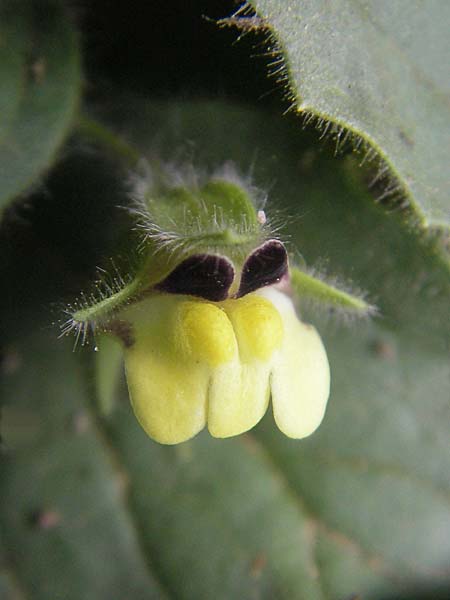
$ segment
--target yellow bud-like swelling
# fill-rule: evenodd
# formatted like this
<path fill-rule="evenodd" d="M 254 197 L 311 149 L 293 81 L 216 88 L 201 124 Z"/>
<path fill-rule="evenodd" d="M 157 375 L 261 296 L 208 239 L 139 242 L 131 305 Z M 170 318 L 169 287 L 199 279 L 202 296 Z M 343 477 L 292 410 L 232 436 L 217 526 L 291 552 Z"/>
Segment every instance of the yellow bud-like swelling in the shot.
<path fill-rule="evenodd" d="M 230 300 L 224 303 L 224 307 L 232 323 L 238 341 L 240 357 L 243 361 L 256 360 L 265 361 L 269 360 L 275 350 L 280 347 L 283 339 L 283 323 L 279 313 L 271 302 L 265 298 L 252 294 L 236 300 Z"/>
<path fill-rule="evenodd" d="M 259 361 L 243 363 L 237 360 L 219 367 L 214 373 L 209 386 L 207 423 L 210 433 L 215 437 L 224 438 L 237 435 L 247 431 L 259 422 L 267 410 L 270 398 L 270 376 L 271 364 Z"/>
<path fill-rule="evenodd" d="M 188 357 L 192 357 L 213 367 L 231 361 L 237 352 L 237 345 L 233 328 L 225 312 L 220 308 L 212 304 L 199 301 L 184 301 L 178 308 L 175 320 L 175 325 L 173 333 L 175 342 L 183 354 Z"/>
<path fill-rule="evenodd" d="M 242 298 L 227 301 L 222 304 L 232 324 L 239 348 L 239 359 L 219 367 L 214 373 L 210 385 L 209 392 L 208 429 L 213 436 L 222 438 L 237 435 L 253 427 L 263 416 L 267 409 L 270 397 L 270 377 L 273 354 L 281 346 L 283 338 L 283 324 L 279 313 L 270 301 L 254 294 L 250 294 Z"/>

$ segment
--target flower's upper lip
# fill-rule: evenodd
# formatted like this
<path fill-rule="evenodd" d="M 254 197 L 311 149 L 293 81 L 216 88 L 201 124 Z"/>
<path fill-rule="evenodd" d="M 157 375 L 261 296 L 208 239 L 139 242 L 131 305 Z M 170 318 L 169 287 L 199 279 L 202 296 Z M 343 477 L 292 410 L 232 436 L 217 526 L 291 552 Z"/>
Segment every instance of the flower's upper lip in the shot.
<path fill-rule="evenodd" d="M 193 255 L 183 261 L 162 281 L 155 286 L 157 290 L 172 294 L 190 295 L 200 297 L 207 300 L 218 302 L 226 299 L 235 276 L 235 271 L 231 262 L 227 258 L 217 255 L 200 254 Z"/>
<path fill-rule="evenodd" d="M 242 271 L 239 289 L 237 293 L 237 297 L 241 297 L 256 290 L 279 282 L 288 272 L 288 259 L 286 250 L 283 243 L 276 239 L 272 239 L 267 241 L 251 253 L 244 264 Z"/>
<path fill-rule="evenodd" d="M 159 291 L 174 294 L 190 295 L 216 302 L 222 301 L 231 296 L 239 298 L 260 288 L 275 284 L 288 275 L 288 260 L 285 246 L 278 240 L 272 239 L 265 242 L 257 248 L 247 257 L 241 272 L 239 284 L 235 284 L 235 268 L 229 259 L 219 255 L 209 254 L 198 254 L 192 255 L 183 261 L 172 270 L 169 275 L 154 287 Z M 235 294 L 230 294 L 230 289 L 237 290 Z"/>

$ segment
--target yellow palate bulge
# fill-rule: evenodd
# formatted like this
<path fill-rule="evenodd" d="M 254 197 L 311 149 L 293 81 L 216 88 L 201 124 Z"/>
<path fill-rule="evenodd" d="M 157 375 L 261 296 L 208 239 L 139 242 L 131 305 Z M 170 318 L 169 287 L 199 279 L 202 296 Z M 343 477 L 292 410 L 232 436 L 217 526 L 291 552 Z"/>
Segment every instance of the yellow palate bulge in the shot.
<path fill-rule="evenodd" d="M 237 344 L 232 325 L 225 312 L 220 308 L 212 304 L 200 301 L 186 301 L 181 304 L 177 310 L 174 332 L 175 343 L 184 356 L 190 356 L 199 361 L 205 362 L 210 366 L 215 367 L 232 360 L 237 353 Z"/>
<path fill-rule="evenodd" d="M 280 347 L 283 339 L 283 324 L 280 314 L 270 301 L 262 297 L 249 294 L 239 299 L 226 301 L 223 305 L 231 321 L 238 340 L 240 356 L 245 361 L 256 359 L 267 361 L 272 355 L 274 351 Z"/>

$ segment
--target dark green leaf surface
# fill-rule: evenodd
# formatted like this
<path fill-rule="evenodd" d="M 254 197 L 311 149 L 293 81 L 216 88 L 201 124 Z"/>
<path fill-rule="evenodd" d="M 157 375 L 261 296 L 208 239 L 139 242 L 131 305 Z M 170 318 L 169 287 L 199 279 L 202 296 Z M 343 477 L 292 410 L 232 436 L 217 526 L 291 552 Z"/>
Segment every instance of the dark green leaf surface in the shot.
<path fill-rule="evenodd" d="M 78 40 L 59 2 L 51 0 L 43 2 L 2 2 L 0 13 L 0 211 L 18 194 L 24 191 L 54 160 L 55 154 L 70 126 L 78 100 L 81 80 Z"/>
<path fill-rule="evenodd" d="M 14 585 L 11 579 L 7 573 L 0 573 L 0 598 L 3 600 L 23 600 L 23 596 L 20 592 Z"/>
<path fill-rule="evenodd" d="M 450 59 L 448 25 L 450 18 L 449 3 L 441 0 L 398 0 L 393 3 L 386 0 L 336 0 L 331 3 L 326 0 L 256 0 L 249 2 L 271 26 L 285 53 L 291 88 L 299 112 L 313 114 L 349 129 L 364 138 L 386 161 L 405 189 L 411 205 L 427 224 L 448 224 L 450 217 L 450 183 L 448 173 L 450 103 L 449 98 L 450 80 L 447 66 Z"/>
<path fill-rule="evenodd" d="M 115 463 L 107 443 L 98 432 L 87 401 L 86 388 L 76 356 L 69 345 L 42 337 L 15 348 L 17 372 L 5 376 L 2 392 L 3 416 L 2 430 L 3 444 L 0 466 L 0 530 L 6 551 L 7 563 L 27 597 L 39 599 L 59 598 L 78 600 L 82 598 L 122 599 L 126 597 L 148 599 L 165 597 L 140 551 L 138 537 L 124 500 L 129 482 L 127 473 L 120 470 Z"/>
<path fill-rule="evenodd" d="M 11 569 L 7 563 L 6 558 L 2 544 L 2 540 L 0 537 L 0 598 L 3 600 L 23 600 L 23 596 L 20 591 Z"/>
<path fill-rule="evenodd" d="M 125 398 L 109 418 L 94 418 L 88 409 L 86 388 L 71 347 L 39 333 L 34 343 L 23 341 L 17 350 L 22 362 L 5 379 L 3 398 L 8 404 L 2 425 L 8 453 L 3 457 L 0 484 L 0 524 L 8 563 L 30 598 L 126 598 L 160 597 L 161 586 L 169 598 L 225 599 L 340 600 L 359 594 L 366 600 L 378 600 L 408 586 L 448 581 L 450 556 L 450 461 L 448 441 L 450 367 L 448 363 L 449 332 L 447 327 L 448 271 L 427 240 L 405 228 L 396 214 L 389 215 L 375 205 L 360 182 L 353 161 L 332 158 L 325 147 L 319 153 L 306 137 L 292 134 L 291 122 L 217 103 L 165 107 L 127 102 L 126 114 L 139 115 L 136 123 L 126 123 L 119 112 L 109 116 L 141 147 L 168 158 L 186 155 L 213 169 L 231 157 L 246 173 L 252 167 L 254 183 L 271 190 L 267 215 L 288 225 L 293 257 L 295 245 L 310 266 L 321 259 L 327 270 L 367 290 L 382 312 L 374 323 L 353 323 L 348 329 L 331 320 L 315 319 L 327 347 L 332 373 L 332 394 L 323 425 L 311 438 L 298 442 L 286 439 L 275 427 L 269 414 L 253 432 L 228 441 L 213 440 L 206 434 L 174 448 L 153 443 L 140 428 Z M 61 516 L 51 528 L 42 528 L 42 510 Z"/>

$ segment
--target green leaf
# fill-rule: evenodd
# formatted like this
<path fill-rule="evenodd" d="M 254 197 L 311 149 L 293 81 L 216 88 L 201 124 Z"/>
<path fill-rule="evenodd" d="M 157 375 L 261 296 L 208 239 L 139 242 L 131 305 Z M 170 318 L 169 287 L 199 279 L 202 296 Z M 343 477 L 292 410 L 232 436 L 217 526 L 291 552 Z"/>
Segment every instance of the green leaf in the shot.
<path fill-rule="evenodd" d="M 319 127 L 332 133 L 339 144 L 346 135 L 344 129 L 356 134 L 369 143 L 368 159 L 373 159 L 373 149 L 380 155 L 399 182 L 386 180 L 380 197 L 404 195 L 422 222 L 428 225 L 448 224 L 450 215 L 450 190 L 447 159 L 450 152 L 448 130 L 450 114 L 449 92 L 450 82 L 447 66 L 450 59 L 450 51 L 447 27 L 450 18 L 449 3 L 437 0 L 424 3 L 419 0 L 402 0 L 394 3 L 376 0 L 362 3 L 356 0 L 336 0 L 331 4 L 325 0 L 254 0 L 249 3 L 265 21 L 259 26 L 272 28 L 284 57 L 293 104 L 301 114 L 317 116 Z M 240 24 L 239 17 L 232 22 L 242 27 L 246 27 L 245 16 Z M 384 167 L 381 163 L 379 175 L 382 179 Z"/>
<path fill-rule="evenodd" d="M 23 596 L 15 579 L 11 569 L 6 560 L 2 543 L 2 539 L 0 537 L 0 597 L 3 600 L 23 600 Z"/>
<path fill-rule="evenodd" d="M 37 178 L 54 161 L 56 153 L 71 125 L 78 102 L 81 80 L 78 39 L 59 1 L 53 0 L 42 2 L 3 2 L 0 8 L 0 75 L 2 82 L 0 89 L 0 211 L 19 194 L 28 188 Z"/>
<path fill-rule="evenodd" d="M 14 585 L 13 581 L 10 578 L 7 573 L 0 573 L 0 597 L 4 600 L 23 600 L 23 597 L 18 589 Z"/>
<path fill-rule="evenodd" d="M 15 347 L 17 371 L 5 378 L 2 394 L 2 431 L 3 445 L 0 470 L 0 532 L 9 564 L 14 568 L 15 578 L 31 599 L 61 598 L 77 600 L 84 598 L 122 599 L 126 597 L 149 599 L 165 597 L 150 565 L 145 562 L 139 550 L 139 536 L 126 509 L 128 474 L 119 468 L 114 457 L 114 451 L 98 430 L 95 417 L 91 412 L 86 388 L 77 356 L 71 352 L 70 345 L 40 336 Z"/>
<path fill-rule="evenodd" d="M 256 598 L 284 600 L 328 600 L 360 595 L 366 600 L 376 600 L 408 588 L 449 582 L 447 568 L 450 558 L 450 457 L 448 453 L 449 330 L 447 320 L 449 290 L 448 269 L 429 240 L 405 227 L 400 217 L 374 205 L 349 157 L 333 158 L 303 135 L 292 132 L 291 121 L 221 103 L 148 104 L 127 99 L 128 137 L 144 148 L 154 139 L 152 150 L 165 159 L 185 153 L 203 167 L 216 168 L 231 157 L 246 175 L 253 168 L 253 183 L 271 193 L 265 213 L 284 227 L 292 254 L 312 267 L 322 259 L 322 270 L 368 292 L 368 300 L 378 304 L 382 317 L 346 329 L 333 320 L 314 319 L 327 347 L 332 373 L 332 393 L 324 422 L 317 433 L 305 441 L 289 441 L 275 427 L 270 415 L 250 434 L 224 441 L 212 439 L 205 433 L 184 444 L 170 448 L 153 443 L 138 425 L 126 398 L 108 419 L 92 414 L 75 356 L 67 345 L 37 333 L 34 342 L 24 340 L 19 344 L 16 371 L 4 377 L 3 398 L 7 402 L 2 429 L 8 451 L 0 476 L 0 523 L 8 564 L 14 564 L 17 579 L 32 599 L 53 597 L 66 585 L 64 598 L 93 597 L 100 599 L 129 597 L 134 585 L 157 598 L 160 589 L 151 577 L 154 573 L 170 596 L 182 598 Z M 63 516 L 57 524 L 43 531 L 29 526 L 26 515 L 47 507 Z M 88 430 L 73 431 L 71 417 L 88 414 Z M 118 473 L 128 481 L 127 494 L 116 491 Z M 120 112 L 108 118 L 119 121 Z"/>
<path fill-rule="evenodd" d="M 267 426 L 257 430 L 257 438 L 271 448 L 273 462 L 281 468 L 297 494 L 302 497 L 306 506 L 316 515 L 331 538 L 340 538 L 344 549 L 347 541 L 361 556 L 373 561 L 374 571 L 384 573 L 394 581 L 416 578 L 433 582 L 444 576 L 450 555 L 450 459 L 448 451 L 448 425 L 449 409 L 445 391 L 448 387 L 450 372 L 447 357 L 430 354 L 411 344 L 407 336 L 391 336 L 377 326 L 355 334 L 327 335 L 326 342 L 334 374 L 331 402 L 323 427 L 301 447 L 301 451 Z M 346 582 L 335 575 L 330 579 L 334 590 Z M 323 574 L 327 581 L 329 567 L 325 564 Z M 428 404 L 424 404 L 425 398 L 433 398 Z"/>

